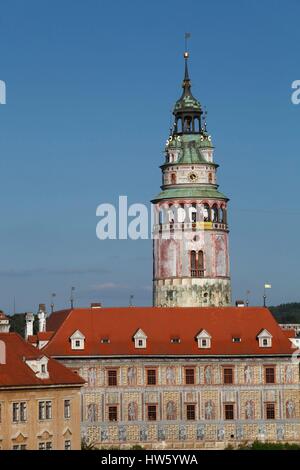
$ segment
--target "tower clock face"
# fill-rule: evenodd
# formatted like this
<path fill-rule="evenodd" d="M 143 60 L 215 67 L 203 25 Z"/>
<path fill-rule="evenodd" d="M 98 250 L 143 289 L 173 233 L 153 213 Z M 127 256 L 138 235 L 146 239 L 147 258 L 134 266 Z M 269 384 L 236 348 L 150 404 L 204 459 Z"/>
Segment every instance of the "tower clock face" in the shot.
<path fill-rule="evenodd" d="M 188 177 L 189 181 L 193 182 L 197 181 L 198 177 L 196 173 L 193 172 L 189 174 Z"/>

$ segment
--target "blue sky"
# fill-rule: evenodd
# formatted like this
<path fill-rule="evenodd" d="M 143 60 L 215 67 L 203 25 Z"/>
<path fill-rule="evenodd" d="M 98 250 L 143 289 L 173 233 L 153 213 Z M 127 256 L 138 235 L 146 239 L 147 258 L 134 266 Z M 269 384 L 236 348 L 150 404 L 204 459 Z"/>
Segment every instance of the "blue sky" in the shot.
<path fill-rule="evenodd" d="M 11 0 L 1 2 L 0 21 L 0 78 L 7 84 L 7 104 L 0 107 L 1 228 L 0 233 L 0 305 L 5 311 L 12 312 L 14 297 L 17 311 L 35 311 L 38 303 L 50 303 L 50 293 L 56 292 L 56 308 L 64 307 L 68 302 L 71 286 L 76 286 L 76 304 L 86 306 L 92 301 L 101 301 L 106 305 L 127 305 L 131 293 L 137 306 L 151 304 L 152 252 L 151 241 L 101 241 L 96 238 L 96 206 L 103 202 L 116 203 L 120 194 L 128 195 L 129 203 L 147 202 L 158 192 L 161 180 L 159 166 L 163 160 L 162 150 L 167 137 L 172 106 L 180 94 L 183 68 L 184 31 L 190 31 L 191 73 L 194 94 L 208 109 L 208 126 L 216 147 L 215 158 L 220 165 L 219 174 L 220 189 L 230 197 L 230 239 L 233 298 L 244 298 L 246 290 L 251 290 L 251 304 L 261 304 L 263 282 L 271 282 L 274 288 L 269 292 L 271 304 L 299 300 L 299 158 L 300 105 L 291 104 L 291 83 L 299 77 L 299 23 L 300 5 L 298 1 L 199 1 L 105 1 Z"/>

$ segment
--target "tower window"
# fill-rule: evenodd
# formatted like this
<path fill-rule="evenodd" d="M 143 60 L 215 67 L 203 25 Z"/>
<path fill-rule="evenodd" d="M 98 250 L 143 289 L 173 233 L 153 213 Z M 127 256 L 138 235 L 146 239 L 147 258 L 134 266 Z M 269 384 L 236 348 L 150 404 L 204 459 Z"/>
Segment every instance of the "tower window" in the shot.
<path fill-rule="evenodd" d="M 211 211 L 211 217 L 213 222 L 218 222 L 219 220 L 219 212 L 218 208 L 216 204 L 214 204 Z"/>
<path fill-rule="evenodd" d="M 190 257 L 191 261 L 191 277 L 204 277 L 204 254 L 202 250 L 201 250 L 197 252 L 193 250 L 191 253 Z"/>
<path fill-rule="evenodd" d="M 203 211 L 203 218 L 204 222 L 209 222 L 211 220 L 210 209 L 209 205 L 208 204 L 204 204 Z"/>
<path fill-rule="evenodd" d="M 171 175 L 171 184 L 176 184 L 176 175 L 177 174 L 173 173 Z"/>
<path fill-rule="evenodd" d="M 208 176 L 208 181 L 211 185 L 212 181 L 212 173 L 209 173 Z"/>

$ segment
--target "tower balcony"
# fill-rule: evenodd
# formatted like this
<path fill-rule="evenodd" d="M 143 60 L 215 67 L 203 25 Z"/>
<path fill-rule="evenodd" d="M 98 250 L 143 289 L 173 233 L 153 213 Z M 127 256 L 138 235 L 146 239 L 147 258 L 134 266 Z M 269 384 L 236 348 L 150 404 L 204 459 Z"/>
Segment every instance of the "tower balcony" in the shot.
<path fill-rule="evenodd" d="M 192 269 L 191 272 L 191 277 L 198 278 L 203 278 L 204 276 L 204 269 Z"/>
<path fill-rule="evenodd" d="M 153 232 L 179 231 L 186 231 L 209 230 L 213 230 L 228 231 L 228 224 L 221 222 L 199 221 L 197 222 L 173 222 L 157 224 L 153 225 Z"/>

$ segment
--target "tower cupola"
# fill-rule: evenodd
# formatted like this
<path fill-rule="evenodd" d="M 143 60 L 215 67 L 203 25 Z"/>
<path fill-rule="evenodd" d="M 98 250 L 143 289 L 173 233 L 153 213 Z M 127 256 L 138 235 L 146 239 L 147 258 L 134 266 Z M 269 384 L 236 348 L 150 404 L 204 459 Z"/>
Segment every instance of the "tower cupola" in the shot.
<path fill-rule="evenodd" d="M 189 53 L 185 51 L 184 55 L 185 65 L 185 70 L 184 77 L 182 85 L 183 91 L 181 97 L 176 101 L 173 113 L 175 117 L 175 121 L 174 130 L 176 134 L 182 134 L 201 133 L 201 116 L 203 113 L 200 102 L 194 97 L 191 91 L 191 83 L 189 75 L 188 65 Z"/>

